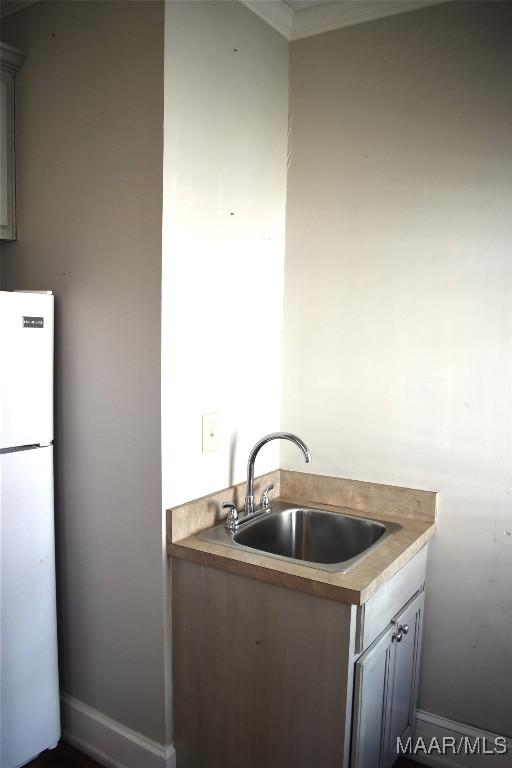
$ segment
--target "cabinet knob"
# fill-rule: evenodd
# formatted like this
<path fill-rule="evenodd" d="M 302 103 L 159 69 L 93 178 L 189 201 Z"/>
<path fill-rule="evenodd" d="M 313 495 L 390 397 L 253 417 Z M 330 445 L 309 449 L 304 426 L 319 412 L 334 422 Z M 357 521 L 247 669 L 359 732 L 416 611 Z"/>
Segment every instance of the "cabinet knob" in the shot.
<path fill-rule="evenodd" d="M 398 624 L 397 629 L 397 630 L 392 636 L 392 640 L 396 640 L 397 642 L 401 642 L 403 638 L 403 636 L 408 634 L 409 630 L 409 625 L 407 624 L 402 625 Z"/>

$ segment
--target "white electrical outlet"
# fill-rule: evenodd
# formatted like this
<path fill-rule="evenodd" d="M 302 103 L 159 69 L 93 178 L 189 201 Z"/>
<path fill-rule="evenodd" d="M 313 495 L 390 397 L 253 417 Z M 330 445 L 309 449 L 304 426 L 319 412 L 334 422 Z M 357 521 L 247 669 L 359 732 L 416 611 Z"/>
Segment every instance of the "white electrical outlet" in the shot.
<path fill-rule="evenodd" d="M 216 412 L 202 414 L 202 454 L 212 452 L 218 449 L 218 418 Z"/>

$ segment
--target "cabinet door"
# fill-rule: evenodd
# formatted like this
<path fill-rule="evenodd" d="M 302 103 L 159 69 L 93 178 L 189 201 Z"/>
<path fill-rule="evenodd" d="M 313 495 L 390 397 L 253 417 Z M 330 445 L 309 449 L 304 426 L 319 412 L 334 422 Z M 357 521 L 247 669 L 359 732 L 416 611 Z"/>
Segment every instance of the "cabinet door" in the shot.
<path fill-rule="evenodd" d="M 403 610 L 395 618 L 396 627 L 395 634 L 394 651 L 393 682 L 390 700 L 389 726 L 387 750 L 393 761 L 397 756 L 397 739 L 401 738 L 403 743 L 412 734 L 418 696 L 419 665 L 423 622 L 424 595 L 422 591 L 407 604 Z"/>
<path fill-rule="evenodd" d="M 389 629 L 380 636 L 357 661 L 355 667 L 354 715 L 351 768 L 390 768 L 397 759 L 397 739 L 406 740 L 412 733 L 418 693 L 419 664 L 423 618 L 424 593 L 420 592 L 414 597 L 394 619 Z"/>
<path fill-rule="evenodd" d="M 355 676 L 352 753 L 352 768 L 386 768 L 390 764 L 386 758 L 389 751 L 386 747 L 390 741 L 388 733 L 392 691 L 393 671 L 395 656 L 395 644 L 394 640 L 395 628 L 391 625 L 367 650 L 355 664 Z"/>
<path fill-rule="evenodd" d="M 1 154 L 0 163 L 0 239 L 13 239 L 15 235 L 14 212 L 14 136 L 13 132 L 14 118 L 13 110 L 14 104 L 14 76 L 12 72 L 7 71 L 2 68 L 0 72 L 0 150 Z"/>

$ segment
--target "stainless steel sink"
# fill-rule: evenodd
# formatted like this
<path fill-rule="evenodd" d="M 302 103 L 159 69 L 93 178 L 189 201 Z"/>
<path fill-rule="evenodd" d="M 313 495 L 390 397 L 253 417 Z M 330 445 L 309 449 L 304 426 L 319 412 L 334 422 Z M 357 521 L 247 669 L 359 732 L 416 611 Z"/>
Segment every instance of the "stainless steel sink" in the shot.
<path fill-rule="evenodd" d="M 271 512 L 246 523 L 242 523 L 236 531 L 228 531 L 223 524 L 200 534 L 200 539 L 248 551 L 257 551 L 278 559 L 295 562 L 332 572 L 346 572 L 389 536 L 401 528 L 398 524 L 368 519 L 353 515 L 322 510 L 273 501 Z"/>

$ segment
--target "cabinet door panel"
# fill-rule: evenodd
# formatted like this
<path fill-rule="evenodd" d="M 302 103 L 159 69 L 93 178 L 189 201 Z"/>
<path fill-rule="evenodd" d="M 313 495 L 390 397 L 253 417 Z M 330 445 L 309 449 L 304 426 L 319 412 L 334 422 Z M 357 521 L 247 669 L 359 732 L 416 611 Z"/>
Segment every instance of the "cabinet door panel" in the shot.
<path fill-rule="evenodd" d="M 423 619 L 424 593 L 422 592 L 411 601 L 395 619 L 396 625 L 396 633 L 400 632 L 400 627 L 408 627 L 408 632 L 401 631 L 402 637 L 400 642 L 394 644 L 395 657 L 390 712 L 390 721 L 388 749 L 395 759 L 397 754 L 397 738 L 407 739 L 412 733 L 417 702 L 419 665 Z"/>
<path fill-rule="evenodd" d="M 387 751 L 384 747 L 390 740 L 386 737 L 388 730 L 388 716 L 392 686 L 394 659 L 393 626 L 373 643 L 355 664 L 354 720 L 352 748 L 352 768 L 387 768 L 388 764 L 386 757 Z"/>
<path fill-rule="evenodd" d="M 5 43 L 0 42 L 0 239 L 15 239 L 15 168 L 14 145 L 14 102 L 15 72 L 23 61 L 25 54 L 21 51 Z"/>
<path fill-rule="evenodd" d="M 12 97 L 13 81 L 12 74 L 1 70 L 0 75 L 0 199 L 0 236 L 5 239 L 12 236 L 11 228 L 12 182 L 11 176 L 12 172 L 11 164 L 12 160 L 12 115 L 13 101 Z"/>

